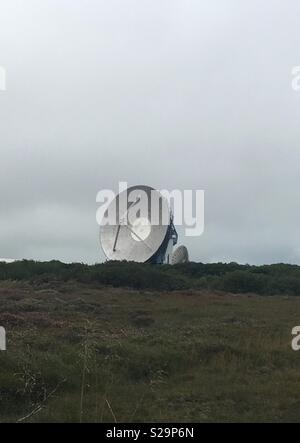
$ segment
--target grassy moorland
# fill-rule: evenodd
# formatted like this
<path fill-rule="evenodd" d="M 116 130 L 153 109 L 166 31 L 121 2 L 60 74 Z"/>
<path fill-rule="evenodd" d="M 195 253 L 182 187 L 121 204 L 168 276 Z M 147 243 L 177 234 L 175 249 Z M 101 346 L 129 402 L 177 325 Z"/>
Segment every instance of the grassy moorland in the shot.
<path fill-rule="evenodd" d="M 101 266 L 87 268 L 83 265 L 39 264 L 25 263 L 0 266 L 0 326 L 5 326 L 7 333 L 7 352 L 0 352 L 0 422 L 146 422 L 180 421 L 185 422 L 253 422 L 257 421 L 284 422 L 300 422 L 300 354 L 291 350 L 291 329 L 300 323 L 300 297 L 296 297 L 297 266 L 283 273 L 267 270 L 263 274 L 265 289 L 256 292 L 266 293 L 273 296 L 257 295 L 244 284 L 251 285 L 251 272 L 259 276 L 257 269 L 231 269 L 225 273 L 220 271 L 223 265 L 191 265 L 176 271 L 168 267 L 159 268 L 130 265 L 102 265 L 103 273 L 100 277 Z M 220 286 L 227 273 L 245 273 L 229 278 L 226 284 L 239 281 L 239 293 L 236 286 L 226 290 Z M 283 280 L 294 282 L 284 288 Z M 206 266 L 215 266 L 214 274 L 209 270 Z"/>

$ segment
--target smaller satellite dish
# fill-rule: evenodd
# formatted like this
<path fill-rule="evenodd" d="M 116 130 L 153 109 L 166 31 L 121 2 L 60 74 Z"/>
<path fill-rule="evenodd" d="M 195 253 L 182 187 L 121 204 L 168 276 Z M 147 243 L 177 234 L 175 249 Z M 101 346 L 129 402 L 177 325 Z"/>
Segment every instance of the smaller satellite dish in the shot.
<path fill-rule="evenodd" d="M 188 251 L 186 247 L 182 245 L 183 246 L 179 246 L 174 252 L 172 256 L 171 263 L 172 265 L 185 263 L 189 262 L 189 258 Z"/>

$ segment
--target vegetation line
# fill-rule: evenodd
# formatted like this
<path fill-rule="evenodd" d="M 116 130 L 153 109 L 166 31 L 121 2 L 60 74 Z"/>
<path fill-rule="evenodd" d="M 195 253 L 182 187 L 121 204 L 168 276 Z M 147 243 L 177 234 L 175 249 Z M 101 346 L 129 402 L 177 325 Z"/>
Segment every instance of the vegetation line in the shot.
<path fill-rule="evenodd" d="M 25 281 L 41 284 L 48 283 L 74 281 L 79 283 L 131 288 L 141 290 L 147 290 L 168 291 L 188 289 L 198 289 L 219 290 L 234 293 L 256 293 L 262 295 L 300 295 L 300 267 L 296 265 L 279 264 L 259 266 L 241 265 L 234 263 L 225 264 L 221 263 L 207 264 L 193 262 L 174 266 L 167 265 L 163 266 L 124 262 L 109 262 L 91 266 L 79 263 L 66 264 L 56 261 L 47 262 L 22 261 L 13 263 L 0 263 L 0 281 L 10 280 Z"/>

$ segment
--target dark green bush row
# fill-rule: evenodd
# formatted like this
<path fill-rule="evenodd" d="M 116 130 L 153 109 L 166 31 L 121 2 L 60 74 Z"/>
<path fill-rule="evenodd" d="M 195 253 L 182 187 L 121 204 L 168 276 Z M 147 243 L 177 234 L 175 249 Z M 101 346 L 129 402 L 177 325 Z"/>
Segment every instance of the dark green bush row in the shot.
<path fill-rule="evenodd" d="M 78 263 L 70 264 L 65 264 L 57 261 L 45 262 L 21 261 L 8 264 L 0 263 L 0 280 L 19 280 L 40 282 L 67 281 L 73 280 L 82 283 L 95 283 L 120 287 L 128 287 L 138 289 L 172 290 L 186 288 L 187 284 L 182 275 L 177 276 L 162 271 L 162 267 L 148 264 L 142 264 L 122 262 L 109 262 L 90 266 Z"/>
<path fill-rule="evenodd" d="M 300 295 L 300 266 L 281 264 L 261 266 L 239 265 L 235 263 L 226 264 L 220 263 L 212 264 L 194 263 L 172 266 L 158 266 L 147 264 L 111 262 L 90 266 L 78 263 L 66 264 L 57 261 L 45 262 L 21 261 L 9 264 L 0 263 L 0 280 L 19 280 L 39 282 L 66 281 L 72 280 L 87 284 L 92 283 L 139 289 L 168 290 L 195 288 L 217 289 L 235 293 L 247 293 L 251 292 L 266 295 L 282 294 L 291 295 Z"/>

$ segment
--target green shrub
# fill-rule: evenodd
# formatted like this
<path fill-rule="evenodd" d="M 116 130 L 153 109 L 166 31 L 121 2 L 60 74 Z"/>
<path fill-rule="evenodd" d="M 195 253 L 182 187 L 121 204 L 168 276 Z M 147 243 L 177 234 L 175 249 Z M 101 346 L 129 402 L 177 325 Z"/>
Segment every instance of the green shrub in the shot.
<path fill-rule="evenodd" d="M 0 262 L 0 280 L 18 280 L 42 283 L 76 281 L 81 283 L 107 285 L 117 287 L 127 287 L 141 290 L 146 289 L 164 291 L 169 291 L 192 288 L 205 289 L 217 289 L 237 293 L 243 293 L 252 292 L 269 295 L 279 294 L 300 295 L 300 267 L 295 265 L 278 264 L 266 266 L 239 265 L 235 263 L 224 264 L 220 263 L 211 264 L 195 263 L 190 263 L 173 266 L 167 265 L 163 266 L 128 262 L 108 262 L 91 266 L 80 263 L 65 264 L 58 261 L 44 262 L 24 261 L 8 264 Z"/>

